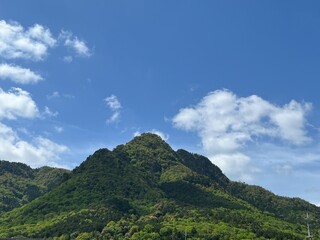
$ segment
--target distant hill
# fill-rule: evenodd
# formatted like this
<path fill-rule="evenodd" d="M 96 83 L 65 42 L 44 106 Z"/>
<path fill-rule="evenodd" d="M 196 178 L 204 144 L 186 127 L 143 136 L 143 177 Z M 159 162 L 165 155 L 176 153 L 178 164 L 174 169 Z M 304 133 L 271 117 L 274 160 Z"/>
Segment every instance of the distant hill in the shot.
<path fill-rule="evenodd" d="M 0 213 L 6 212 L 23 205 L 31 201 L 49 191 L 58 185 L 68 177 L 70 171 L 62 169 L 48 167 L 44 167 L 36 169 L 31 168 L 25 164 L 21 163 L 17 163 L 5 161 L 0 161 Z"/>
<path fill-rule="evenodd" d="M 0 237 L 18 237 L 70 239 L 185 239 L 186 234 L 188 239 L 305 239 L 306 233 L 305 213 L 309 212 L 311 227 L 314 237 L 319 238 L 319 233 L 315 231 L 319 229 L 320 208 L 301 199 L 280 197 L 260 187 L 231 181 L 224 175 L 220 169 L 203 156 L 182 150 L 175 151 L 157 135 L 145 133 L 126 144 L 117 146 L 113 151 L 106 149 L 100 149 L 90 156 L 78 167 L 74 169 L 66 180 L 45 194 L 22 206 L 0 215 Z M 16 174 L 29 176 L 29 172 L 22 167 Z"/>

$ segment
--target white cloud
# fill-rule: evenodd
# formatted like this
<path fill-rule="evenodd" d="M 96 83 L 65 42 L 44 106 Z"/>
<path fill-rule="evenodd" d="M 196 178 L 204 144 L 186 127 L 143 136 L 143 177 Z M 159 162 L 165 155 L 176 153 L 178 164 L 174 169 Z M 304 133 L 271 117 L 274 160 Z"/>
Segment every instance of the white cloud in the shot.
<path fill-rule="evenodd" d="M 44 117 L 56 117 L 58 114 L 58 112 L 53 112 L 52 109 L 51 111 L 49 107 L 45 106 L 45 108 L 43 114 Z"/>
<path fill-rule="evenodd" d="M 90 50 L 89 49 L 86 45 L 84 41 L 79 40 L 78 38 L 73 38 L 75 39 L 67 39 L 65 43 L 66 46 L 71 47 L 75 50 L 78 55 L 83 56 L 89 57 L 91 54 Z"/>
<path fill-rule="evenodd" d="M 0 155 L 2 159 L 21 162 L 25 163 L 34 167 L 39 167 L 44 165 L 57 166 L 62 166 L 57 162 L 61 159 L 58 157 L 69 149 L 65 146 L 61 145 L 41 136 L 33 137 L 27 129 L 22 128 L 18 128 L 19 133 L 27 136 L 32 141 L 28 142 L 22 139 L 17 132 L 10 127 L 0 122 Z M 18 88 L 12 88 L 10 91 L 6 92 L 0 89 L 0 120 L 3 119 L 15 120 L 18 118 L 27 118 L 32 119 L 40 116 L 39 111 L 35 103 L 28 92 Z M 45 112 L 52 113 L 49 108 L 45 108 Z"/>
<path fill-rule="evenodd" d="M 141 134 L 141 132 L 139 131 L 135 131 L 133 134 L 134 137 L 140 136 Z"/>
<path fill-rule="evenodd" d="M 121 112 L 117 111 L 113 113 L 109 119 L 107 119 L 107 123 L 109 123 L 118 122 L 120 119 L 120 113 Z"/>
<path fill-rule="evenodd" d="M 64 56 L 63 59 L 64 62 L 71 63 L 73 61 L 73 57 L 71 56 Z"/>
<path fill-rule="evenodd" d="M 2 19 L 0 22 L 0 56 L 7 59 L 18 59 L 16 58 L 30 59 L 36 61 L 43 60 L 48 52 L 48 48 L 55 47 L 56 41 L 52 36 L 50 30 L 38 24 L 35 25 L 26 30 L 19 24 L 15 22 L 8 23 Z"/>
<path fill-rule="evenodd" d="M 55 91 L 50 94 L 46 96 L 48 100 L 50 100 L 62 98 L 70 99 L 74 99 L 75 97 L 74 95 L 62 93 L 62 94 L 57 91 Z"/>
<path fill-rule="evenodd" d="M 79 56 L 86 57 L 90 57 L 92 54 L 92 52 L 88 47 L 84 41 L 78 39 L 78 37 L 74 36 L 73 35 L 71 32 L 67 31 L 61 31 L 59 38 L 64 41 L 64 45 L 68 47 L 73 49 Z"/>
<path fill-rule="evenodd" d="M 213 162 L 222 169 L 227 171 L 231 176 L 236 176 L 243 181 L 249 182 L 252 180 L 252 176 L 255 172 L 256 173 L 260 171 L 256 167 L 250 166 L 250 161 L 251 161 L 250 157 L 246 156 L 246 155 L 239 152 L 234 152 L 236 153 L 224 154 L 214 154 L 210 156 L 209 157 L 212 162 Z"/>
<path fill-rule="evenodd" d="M 38 167 L 46 165 L 53 166 L 62 166 L 59 163 L 60 158 L 59 155 L 68 151 L 68 149 L 66 146 L 57 144 L 46 138 L 40 137 L 34 138 L 32 144 L 20 139 L 17 133 L 11 128 L 1 123 L 0 124 L 0 154 L 1 158 L 6 160 L 25 163 L 33 167 Z"/>
<path fill-rule="evenodd" d="M 120 102 L 116 96 L 114 95 L 112 95 L 104 99 L 105 102 L 108 108 L 113 112 L 111 117 L 108 120 L 107 118 L 107 123 L 111 123 L 118 122 L 120 120 L 121 114 L 120 110 L 122 107 Z"/>
<path fill-rule="evenodd" d="M 4 63 L 5 64 L 0 64 L 0 78 L 4 79 L 8 79 L 16 83 L 24 84 L 35 83 L 39 82 L 39 81 L 43 80 L 42 76 L 34 72 L 29 69 L 18 66 L 8 64 Z"/>
<path fill-rule="evenodd" d="M 54 128 L 56 132 L 61 133 L 64 131 L 64 128 L 59 126 L 55 126 Z"/>
<path fill-rule="evenodd" d="M 56 98 L 60 98 L 61 97 L 59 92 L 55 91 L 51 94 L 49 95 L 47 95 L 47 99 L 50 100 Z"/>
<path fill-rule="evenodd" d="M 152 131 L 147 131 L 147 132 L 155 134 L 162 138 L 165 142 L 166 141 L 169 139 L 169 135 L 158 130 L 154 129 L 150 130 Z M 135 131 L 133 134 L 134 137 L 140 136 L 142 133 L 139 131 Z"/>
<path fill-rule="evenodd" d="M 0 87 L 0 119 L 16 119 L 17 117 L 28 118 L 34 118 L 38 116 L 39 115 L 39 111 L 35 103 L 32 99 L 29 93 L 19 88 L 13 88 L 9 91 L 7 92 L 3 91 Z"/>
<path fill-rule="evenodd" d="M 276 109 L 270 117 L 273 123 L 279 127 L 279 135 L 284 139 L 292 142 L 297 145 L 303 144 L 311 140 L 306 134 L 304 127 L 306 122 L 305 118 L 305 114 L 310 111 L 312 107 L 310 103 L 301 104 L 293 100 L 288 104 L 281 109 Z"/>
<path fill-rule="evenodd" d="M 243 154 L 242 151 L 248 142 L 254 141 L 262 137 L 276 138 L 281 139 L 291 144 L 298 145 L 302 145 L 312 141 L 307 135 L 305 128 L 306 122 L 306 114 L 311 110 L 312 106 L 310 103 L 299 103 L 293 100 L 290 103 L 283 106 L 277 106 L 255 95 L 247 97 L 240 98 L 231 92 L 226 90 L 219 90 L 210 93 L 201 100 L 196 106 L 180 109 L 179 113 L 173 118 L 173 123 L 175 127 L 188 131 L 195 131 L 200 136 L 204 150 L 207 152 L 211 160 L 219 166 L 228 174 L 237 178 L 247 179 L 257 169 L 250 164 L 250 157 Z M 237 165 L 237 170 L 234 169 Z"/>
<path fill-rule="evenodd" d="M 105 102 L 108 107 L 112 110 L 118 110 L 122 108 L 121 104 L 118 99 L 115 95 L 112 95 L 104 99 Z"/>
<path fill-rule="evenodd" d="M 167 141 L 169 139 L 169 135 L 158 130 L 154 129 L 153 129 L 149 132 L 155 134 L 159 136 L 165 141 Z"/>
<path fill-rule="evenodd" d="M 78 56 L 87 57 L 91 57 L 92 52 L 84 41 L 75 36 L 71 32 L 62 30 L 58 38 L 59 41 L 52 35 L 50 29 L 38 24 L 36 24 L 26 29 L 23 26 L 16 22 L 7 22 L 4 20 L 0 20 L 0 57 L 7 59 L 27 59 L 35 61 L 39 61 L 44 60 L 47 55 L 48 55 L 49 49 L 59 45 L 72 49 Z M 73 56 L 66 56 L 62 59 L 66 62 L 73 62 Z"/>

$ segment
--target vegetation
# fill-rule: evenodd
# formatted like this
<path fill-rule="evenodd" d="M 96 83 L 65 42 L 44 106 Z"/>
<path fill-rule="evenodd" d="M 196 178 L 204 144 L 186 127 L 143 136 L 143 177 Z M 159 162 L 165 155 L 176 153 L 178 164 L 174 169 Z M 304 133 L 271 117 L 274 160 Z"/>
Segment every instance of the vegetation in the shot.
<path fill-rule="evenodd" d="M 28 176 L 43 186 L 53 186 L 50 191 L 17 208 L 2 214 L 0 218 L 0 238 L 21 237 L 57 239 L 167 239 L 190 239 L 285 239 L 305 239 L 306 231 L 304 216 L 307 210 L 312 218 L 312 230 L 319 229 L 319 208 L 302 200 L 279 197 L 262 188 L 231 181 L 214 165 L 205 157 L 182 150 L 175 151 L 158 136 L 151 134 L 143 134 L 125 145 L 121 145 L 113 150 L 101 149 L 97 151 L 61 181 L 54 172 L 47 169 L 37 170 L 32 175 L 29 168 L 13 166 L 17 174 L 24 179 Z M 313 231 L 314 237 L 319 238 L 319 232 Z M 47 173 L 51 180 L 47 181 Z"/>
<path fill-rule="evenodd" d="M 44 167 L 36 169 L 33 169 L 26 165 L 22 163 L 11 163 L 7 161 L 0 161 L 0 213 L 12 210 L 13 209 L 29 202 L 49 191 L 60 184 L 62 182 L 68 178 L 69 172 L 68 170 L 60 169 L 56 168 Z"/>

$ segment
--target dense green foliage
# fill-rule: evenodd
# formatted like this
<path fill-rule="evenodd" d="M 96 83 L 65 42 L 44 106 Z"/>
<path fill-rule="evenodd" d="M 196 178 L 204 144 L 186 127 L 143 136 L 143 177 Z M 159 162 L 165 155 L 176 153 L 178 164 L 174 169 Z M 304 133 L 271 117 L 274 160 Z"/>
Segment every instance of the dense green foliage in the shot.
<path fill-rule="evenodd" d="M 6 161 L 0 161 L 0 213 L 12 210 L 12 209 L 23 205 L 31 201 L 49 191 L 62 182 L 68 178 L 69 171 L 63 169 L 44 167 L 37 169 L 33 169 L 26 165 L 22 163 L 13 163 Z"/>
<path fill-rule="evenodd" d="M 305 224 L 305 219 L 300 217 L 306 214 L 306 212 L 312 213 L 316 216 L 319 218 L 314 218 L 312 221 L 314 224 L 319 225 L 320 208 L 307 202 L 303 200 L 298 198 L 294 198 L 282 197 L 276 195 L 271 192 L 266 190 L 261 187 L 257 186 L 248 185 L 244 183 L 235 182 L 231 182 L 228 187 L 229 192 L 234 196 L 244 200 L 248 202 L 260 210 L 269 212 L 277 216 L 277 217 L 293 223 L 298 223 Z"/>
<path fill-rule="evenodd" d="M 304 216 L 307 210 L 311 216 L 314 237 L 320 237 L 315 230 L 319 228 L 319 208 L 302 200 L 279 197 L 261 188 L 231 181 L 214 165 L 205 157 L 182 150 L 173 151 L 170 146 L 154 134 L 143 134 L 124 145 L 120 145 L 112 151 L 105 149 L 98 150 L 71 173 L 67 179 L 47 193 L 20 207 L 1 215 L 0 220 L 0 237 L 21 237 L 69 239 L 185 239 L 186 235 L 188 239 L 291 239 L 305 239 L 306 231 Z M 55 174 L 48 174 L 47 169 L 38 170 L 32 179 L 46 186 L 58 179 Z M 28 171 L 18 168 L 20 176 L 29 176 Z M 51 177 L 48 181 L 46 175 Z"/>

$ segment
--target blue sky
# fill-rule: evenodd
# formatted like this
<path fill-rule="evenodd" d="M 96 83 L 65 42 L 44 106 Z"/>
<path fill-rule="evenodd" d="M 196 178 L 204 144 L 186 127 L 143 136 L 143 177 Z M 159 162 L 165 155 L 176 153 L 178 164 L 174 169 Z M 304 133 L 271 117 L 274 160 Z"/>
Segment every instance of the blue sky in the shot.
<path fill-rule="evenodd" d="M 320 57 L 320 18 L 318 1 L 121 1 L 71 1 L 59 0 L 52 2 L 4 0 L 0 6 L 0 158 L 12 161 L 22 161 L 34 167 L 46 165 L 74 168 L 96 149 L 104 147 L 111 148 L 131 140 L 133 136 L 148 131 L 160 134 L 174 149 L 182 148 L 206 155 L 232 179 L 260 185 L 281 195 L 299 197 L 320 205 L 320 152 L 319 143 L 320 111 L 319 97 Z"/>

